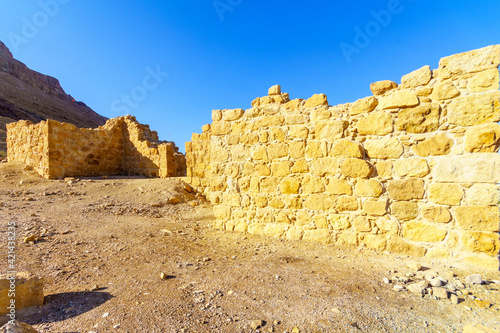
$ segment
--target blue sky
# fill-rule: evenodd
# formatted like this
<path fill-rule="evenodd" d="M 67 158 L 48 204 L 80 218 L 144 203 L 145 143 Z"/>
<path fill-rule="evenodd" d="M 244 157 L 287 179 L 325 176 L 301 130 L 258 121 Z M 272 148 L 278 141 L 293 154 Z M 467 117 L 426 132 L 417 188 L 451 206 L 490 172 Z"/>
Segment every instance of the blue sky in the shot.
<path fill-rule="evenodd" d="M 266 95 L 269 87 L 277 83 L 293 98 L 307 98 L 316 93 L 326 93 L 331 105 L 349 102 L 370 95 L 369 84 L 375 81 L 390 79 L 400 83 L 401 76 L 425 65 L 437 68 L 440 57 L 500 43 L 500 2 L 496 0 L 472 1 L 424 1 L 412 0 L 356 1 L 293 1 L 225 0 L 135 1 L 127 0 L 108 2 L 89 0 L 26 0 L 20 1 L 0 0 L 0 38 L 11 50 L 15 57 L 33 69 L 59 79 L 65 91 L 106 117 L 113 117 L 130 114 L 158 131 L 161 139 L 175 141 L 182 151 L 192 132 L 200 132 L 203 125 L 211 122 L 211 109 L 248 108 L 254 98 Z"/>

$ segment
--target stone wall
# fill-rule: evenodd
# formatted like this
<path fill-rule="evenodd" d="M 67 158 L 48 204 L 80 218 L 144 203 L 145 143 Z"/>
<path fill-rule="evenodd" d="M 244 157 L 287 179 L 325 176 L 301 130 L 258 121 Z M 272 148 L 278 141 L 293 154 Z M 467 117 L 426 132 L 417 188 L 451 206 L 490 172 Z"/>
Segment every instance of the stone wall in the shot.
<path fill-rule="evenodd" d="M 48 120 L 35 125 L 26 121 L 8 124 L 8 155 L 9 161 L 19 161 L 31 166 L 44 177 L 54 179 L 68 177 L 96 176 L 109 175 L 141 175 L 151 177 L 157 177 L 184 176 L 185 159 L 172 142 L 159 142 L 157 133 L 150 130 L 149 126 L 139 124 L 134 117 L 126 116 L 109 120 L 105 125 L 95 129 L 78 128 L 71 124 Z"/>
<path fill-rule="evenodd" d="M 213 123 L 199 136 L 195 134 L 192 142 L 186 144 L 188 181 L 209 195 L 217 219 L 216 228 L 289 239 L 310 241 L 343 246 L 358 246 L 418 256 L 455 259 L 472 264 L 495 269 L 499 268 L 499 206 L 500 156 L 498 152 L 500 141 L 500 100 L 499 81 L 500 45 L 442 58 L 436 71 L 425 66 L 403 77 L 400 84 L 390 81 L 380 81 L 370 85 L 373 95 L 348 104 L 329 106 L 326 95 L 320 94 L 305 100 L 300 99 L 290 100 L 288 94 L 282 94 L 279 86 L 272 87 L 267 96 L 253 100 L 251 109 L 217 110 L 212 111 Z"/>

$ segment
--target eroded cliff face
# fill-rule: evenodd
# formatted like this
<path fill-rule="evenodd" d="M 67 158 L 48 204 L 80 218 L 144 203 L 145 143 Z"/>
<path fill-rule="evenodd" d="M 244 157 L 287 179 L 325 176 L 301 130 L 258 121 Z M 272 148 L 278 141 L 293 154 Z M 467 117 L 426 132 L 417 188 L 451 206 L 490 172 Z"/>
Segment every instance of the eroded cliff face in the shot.
<path fill-rule="evenodd" d="M 29 120 L 36 123 L 48 119 L 71 123 L 79 127 L 96 127 L 104 124 L 107 118 L 101 116 L 81 102 L 74 101 L 73 97 L 65 93 L 59 82 L 56 78 L 39 73 L 30 69 L 26 65 L 15 59 L 7 47 L 0 40 L 0 151 L 6 151 L 6 124 L 20 120 Z"/>

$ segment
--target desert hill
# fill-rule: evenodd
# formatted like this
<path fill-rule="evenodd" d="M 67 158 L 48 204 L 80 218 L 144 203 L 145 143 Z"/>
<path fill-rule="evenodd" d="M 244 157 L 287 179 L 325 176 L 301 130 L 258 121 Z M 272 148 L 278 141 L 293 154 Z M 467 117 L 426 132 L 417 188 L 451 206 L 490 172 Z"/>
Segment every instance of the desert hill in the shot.
<path fill-rule="evenodd" d="M 39 73 L 30 69 L 26 65 L 15 59 L 7 47 L 0 40 L 0 151 L 6 151 L 6 124 L 23 119 L 37 122 L 48 119 L 71 123 L 79 127 L 96 127 L 104 124 L 108 118 L 99 115 L 82 102 L 77 102 L 71 95 L 67 95 L 56 78 Z"/>

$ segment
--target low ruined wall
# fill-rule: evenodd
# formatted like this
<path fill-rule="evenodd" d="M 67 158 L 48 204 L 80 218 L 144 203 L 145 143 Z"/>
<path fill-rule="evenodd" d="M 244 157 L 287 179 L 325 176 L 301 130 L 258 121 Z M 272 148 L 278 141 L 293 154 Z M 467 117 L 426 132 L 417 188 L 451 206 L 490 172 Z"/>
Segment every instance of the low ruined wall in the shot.
<path fill-rule="evenodd" d="M 109 175 L 141 175 L 151 177 L 161 177 L 184 176 L 185 158 L 178 150 L 173 143 L 159 141 L 157 133 L 150 130 L 148 126 L 139 124 L 134 117 L 126 116 L 109 120 L 105 125 L 95 129 L 78 128 L 71 124 L 50 120 L 34 125 L 22 121 L 8 125 L 8 154 L 9 160 L 23 162 L 34 167 L 44 177 L 54 179 L 68 177 L 96 176 Z"/>
<path fill-rule="evenodd" d="M 49 149 L 48 138 L 48 123 L 44 121 L 35 125 L 32 122 L 23 120 L 18 122 L 7 124 L 8 135 L 7 139 L 8 159 L 11 162 L 16 161 L 24 163 L 33 167 L 39 174 L 48 174 L 49 170 L 49 164 L 48 153 Z"/>
<path fill-rule="evenodd" d="M 498 269 L 499 239 L 499 206 L 500 156 L 498 152 L 500 141 L 500 100 L 499 81 L 500 45 L 442 58 L 437 71 L 425 66 L 403 77 L 400 85 L 390 81 L 381 81 L 370 85 L 373 95 L 351 103 L 330 107 L 325 95 L 315 95 L 307 100 L 298 99 L 289 101 L 288 94 L 282 94 L 279 86 L 271 87 L 268 96 L 256 99 L 249 110 L 213 110 L 211 128 L 186 145 L 189 181 L 195 186 L 211 185 L 207 189 L 217 220 L 214 227 L 293 240 L 303 240 L 343 246 L 359 246 L 418 256 L 459 259 L 472 264 Z M 205 144 L 210 138 L 210 147 Z"/>

